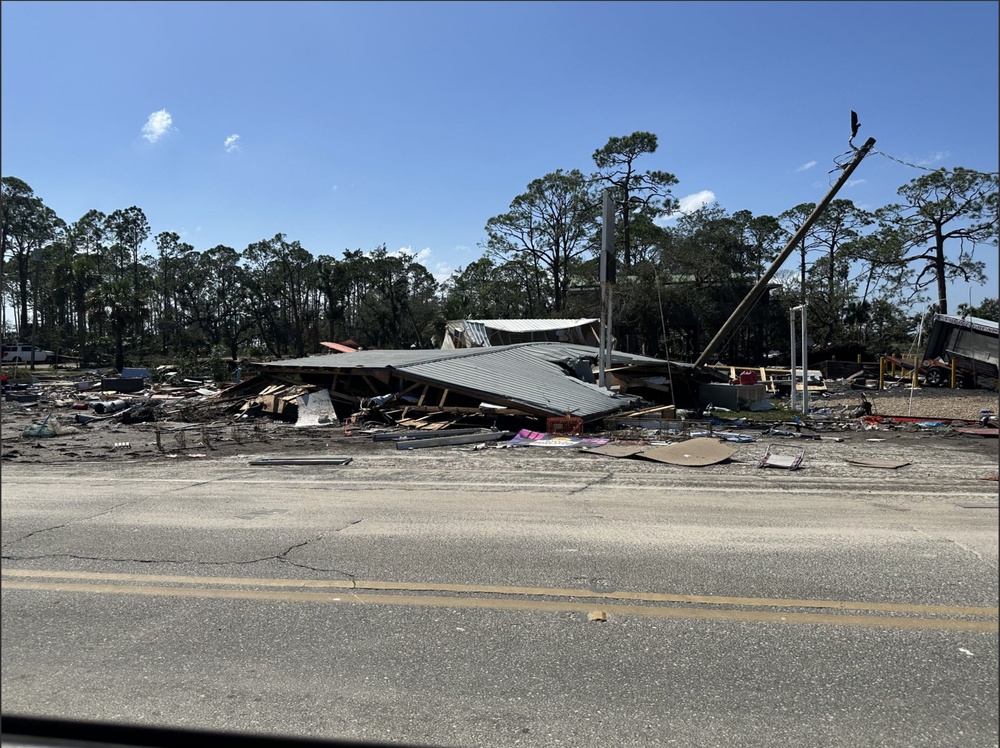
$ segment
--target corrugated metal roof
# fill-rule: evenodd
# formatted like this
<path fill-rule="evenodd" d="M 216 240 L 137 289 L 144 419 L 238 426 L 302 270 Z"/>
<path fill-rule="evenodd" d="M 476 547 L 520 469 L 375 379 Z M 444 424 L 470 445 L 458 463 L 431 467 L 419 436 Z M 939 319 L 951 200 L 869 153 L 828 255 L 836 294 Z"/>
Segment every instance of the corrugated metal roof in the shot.
<path fill-rule="evenodd" d="M 519 346 L 506 346 L 489 349 L 491 355 L 474 356 L 409 365 L 402 368 L 409 374 L 445 383 L 458 389 L 480 394 L 485 400 L 494 397 L 526 405 L 556 414 L 578 416 L 586 419 L 618 411 L 634 403 L 634 398 L 622 397 L 596 386 L 570 376 L 564 368 L 527 347 Z"/>
<path fill-rule="evenodd" d="M 327 355 L 258 364 L 262 371 L 305 370 L 391 369 L 412 377 L 475 394 L 485 400 L 497 399 L 511 401 L 556 415 L 568 414 L 591 419 L 622 410 L 634 403 L 634 398 L 622 396 L 572 377 L 560 363 L 570 364 L 580 359 L 597 360 L 598 349 L 591 346 L 556 343 L 523 343 L 499 347 L 450 350 L 430 350 L 360 351 L 347 355 Z M 612 366 L 633 365 L 667 365 L 664 360 L 613 351 Z"/>
<path fill-rule="evenodd" d="M 480 320 L 465 320 L 465 322 L 483 326 L 489 329 L 515 333 L 540 332 L 578 327 L 589 324 L 599 323 L 599 319 L 581 318 L 579 319 L 502 319 Z"/>
<path fill-rule="evenodd" d="M 263 368 L 313 368 L 318 369 L 333 368 L 403 368 L 412 364 L 448 359 L 477 356 L 486 356 L 512 349 L 524 349 L 542 360 L 557 361 L 582 358 L 597 359 L 598 349 L 592 346 L 553 342 L 522 343 L 488 348 L 456 349 L 428 349 L 368 350 L 357 351 L 347 356 L 336 354 L 327 354 L 268 362 L 258 362 L 254 365 Z M 665 360 L 617 351 L 612 351 L 612 365 L 667 365 Z M 675 366 L 692 366 L 684 363 L 671 362 Z"/>
<path fill-rule="evenodd" d="M 445 357 L 467 355 L 477 349 L 442 350 L 438 349 L 403 349 L 399 350 L 360 350 L 350 354 L 327 353 L 313 356 L 254 364 L 265 370 L 269 368 L 317 369 L 358 368 L 382 368 L 403 366 L 407 364 Z"/>
<path fill-rule="evenodd" d="M 982 318 L 972 316 L 964 317 L 959 317 L 951 315 L 935 314 L 935 320 L 940 319 L 956 326 L 971 328 L 978 328 L 985 332 L 996 332 L 1000 331 L 1000 323 Z"/>

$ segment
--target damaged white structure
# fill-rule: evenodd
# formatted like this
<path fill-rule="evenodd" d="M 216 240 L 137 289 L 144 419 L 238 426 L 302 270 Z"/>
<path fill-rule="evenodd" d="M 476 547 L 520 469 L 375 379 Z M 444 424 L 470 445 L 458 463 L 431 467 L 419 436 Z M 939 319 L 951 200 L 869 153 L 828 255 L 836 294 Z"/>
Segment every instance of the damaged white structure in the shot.
<path fill-rule="evenodd" d="M 456 349 L 501 346 L 521 343 L 550 342 L 597 346 L 600 340 L 599 319 L 579 318 L 581 319 L 455 320 L 446 323 L 442 349 Z"/>

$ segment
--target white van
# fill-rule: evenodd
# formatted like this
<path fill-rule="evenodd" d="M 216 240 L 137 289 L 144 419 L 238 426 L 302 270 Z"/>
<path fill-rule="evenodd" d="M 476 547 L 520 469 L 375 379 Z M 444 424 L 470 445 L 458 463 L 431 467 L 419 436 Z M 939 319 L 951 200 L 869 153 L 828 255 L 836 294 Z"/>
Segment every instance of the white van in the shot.
<path fill-rule="evenodd" d="M 19 343 L 12 345 L 2 345 L 2 362 L 11 362 L 30 363 L 32 359 L 32 345 Z M 55 353 L 35 347 L 34 350 L 34 363 L 52 363 L 55 359 Z"/>

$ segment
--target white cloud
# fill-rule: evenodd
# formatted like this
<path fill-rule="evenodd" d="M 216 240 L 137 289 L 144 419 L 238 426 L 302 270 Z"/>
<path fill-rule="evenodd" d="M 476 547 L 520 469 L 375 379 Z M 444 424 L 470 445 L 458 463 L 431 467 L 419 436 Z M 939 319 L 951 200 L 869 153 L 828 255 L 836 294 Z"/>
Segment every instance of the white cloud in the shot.
<path fill-rule="evenodd" d="M 816 166 L 818 162 L 814 160 L 806 163 L 796 169 L 796 172 L 802 172 L 810 169 Z"/>
<path fill-rule="evenodd" d="M 946 151 L 939 151 L 931 154 L 929 157 L 917 162 L 920 166 L 929 166 L 944 160 L 951 154 Z"/>
<path fill-rule="evenodd" d="M 431 248 L 426 247 L 418 252 L 414 252 L 410 246 L 402 247 L 394 252 L 388 253 L 388 256 L 396 256 L 401 257 L 405 255 L 410 257 L 415 261 L 423 263 L 431 255 Z"/>
<path fill-rule="evenodd" d="M 704 190 L 699 192 L 680 198 L 678 202 L 678 207 L 676 211 L 670 214 L 664 214 L 653 220 L 655 224 L 662 227 L 667 223 L 682 216 L 696 211 L 716 201 L 716 197 L 715 193 L 709 190 Z"/>
<path fill-rule="evenodd" d="M 847 181 L 845 185 L 846 187 L 850 187 L 866 183 L 866 179 L 860 178 L 862 179 L 852 179 Z"/>
<path fill-rule="evenodd" d="M 142 129 L 143 137 L 151 143 L 155 143 L 173 129 L 172 118 L 167 110 L 163 109 L 150 114 L 146 123 Z"/>
<path fill-rule="evenodd" d="M 414 261 L 424 266 L 432 275 L 439 284 L 452 277 L 456 273 L 451 264 L 443 261 L 438 261 L 432 264 L 429 261 L 433 252 L 428 246 L 418 251 L 414 251 L 411 246 L 404 246 L 393 252 L 389 252 L 386 256 L 393 257 L 409 257 Z M 368 257 L 373 253 L 369 252 Z"/>
<path fill-rule="evenodd" d="M 239 141 L 240 139 L 240 135 L 234 133 L 225 139 L 224 144 L 224 148 L 228 154 L 240 150 Z"/>
<path fill-rule="evenodd" d="M 431 271 L 436 281 L 441 285 L 455 274 L 453 267 L 449 263 L 441 262 L 437 262 Z"/>

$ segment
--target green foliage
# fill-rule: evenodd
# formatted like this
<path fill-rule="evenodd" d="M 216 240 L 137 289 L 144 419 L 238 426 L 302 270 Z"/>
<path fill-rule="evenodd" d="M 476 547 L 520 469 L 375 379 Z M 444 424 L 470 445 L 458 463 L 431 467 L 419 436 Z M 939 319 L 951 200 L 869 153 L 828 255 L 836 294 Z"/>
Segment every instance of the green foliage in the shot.
<path fill-rule="evenodd" d="M 638 216 L 644 218 L 647 225 L 651 225 L 654 219 L 674 211 L 678 204 L 669 191 L 677 182 L 676 176 L 665 171 L 639 171 L 635 163 L 643 156 L 655 153 L 658 146 L 658 137 L 653 133 L 638 131 L 627 136 L 610 138 L 606 144 L 594 152 L 593 159 L 598 170 L 591 178 L 591 182 L 599 188 L 609 188 L 616 205 L 615 240 L 616 254 L 624 270 L 630 269 L 636 257 L 634 226 Z"/>
<path fill-rule="evenodd" d="M 963 317 L 971 316 L 993 321 L 1000 321 L 1000 308 L 997 297 L 984 299 L 978 306 L 971 306 L 965 302 L 958 305 L 958 314 Z"/>
<path fill-rule="evenodd" d="M 593 153 L 594 175 L 558 169 L 530 182 L 504 212 L 487 220 L 485 253 L 440 286 L 412 254 L 347 249 L 341 258 L 314 254 L 280 233 L 239 250 L 223 245 L 200 251 L 169 230 L 153 234 L 144 212 L 136 206 L 106 214 L 93 209 L 68 226 L 18 177 L 2 178 L 0 275 L 6 329 L 22 335 L 36 318 L 39 345 L 78 352 L 88 363 L 135 365 L 155 359 L 180 364 L 188 377 L 225 379 L 240 357 L 302 356 L 320 351 L 320 342 L 353 340 L 366 347 L 438 346 L 445 319 L 599 316 L 600 298 L 597 281 L 601 191 L 609 188 L 616 204 L 615 246 L 620 269 L 614 293 L 615 335 L 619 349 L 693 360 L 816 206 L 803 202 L 777 217 L 728 212 L 716 204 L 679 217 L 671 188 L 678 182 L 670 172 L 640 168 L 658 149 L 656 134 L 641 131 L 612 139 Z M 958 168 L 925 174 L 899 188 L 900 201 L 869 215 L 848 200 L 833 200 L 797 248 L 797 256 L 724 345 L 720 357 L 747 365 L 762 361 L 768 350 L 788 350 L 788 308 L 808 301 L 811 335 L 820 351 L 862 345 L 874 354 L 908 348 L 918 319 L 902 311 L 931 292 L 941 312 L 948 309 L 944 283 L 952 279 L 982 280 L 984 265 L 973 256 L 977 247 L 997 245 L 997 175 Z M 998 319 L 995 297 L 975 307 L 959 304 L 959 313 Z M 146 252 L 152 235 L 156 254 Z M 666 215 L 678 218 L 665 228 Z"/>
<path fill-rule="evenodd" d="M 543 311 L 558 314 L 564 309 L 570 281 L 569 271 L 573 261 L 594 248 L 593 238 L 597 223 L 598 207 L 582 173 L 575 169 L 566 173 L 558 170 L 530 183 L 526 192 L 514 198 L 507 213 L 490 218 L 485 226 L 488 237 L 486 248 L 489 256 L 502 262 L 517 261 L 534 270 L 527 279 L 532 281 L 531 291 L 535 299 L 543 304 Z"/>
<path fill-rule="evenodd" d="M 919 269 L 915 281 L 915 293 L 933 285 L 937 293 L 936 307 L 943 313 L 948 312 L 947 281 L 957 278 L 970 282 L 985 282 L 984 264 L 973 257 L 977 245 L 997 246 L 998 204 L 998 174 L 984 173 L 959 167 L 953 170 L 940 169 L 921 176 L 898 189 L 902 203 L 886 206 L 877 212 L 882 228 L 884 242 L 896 242 L 895 251 L 903 263 L 916 265 Z M 956 243 L 959 248 L 957 256 L 949 256 L 944 249 Z"/>

